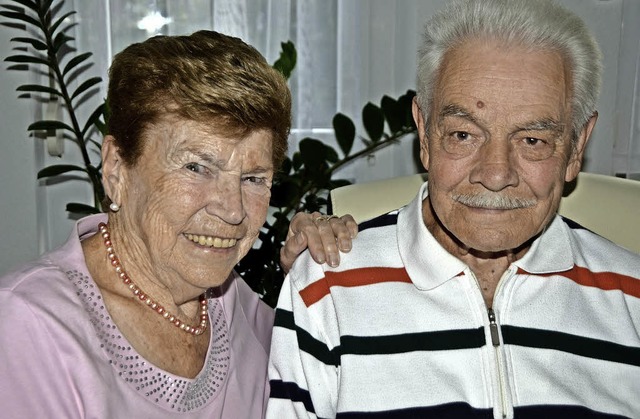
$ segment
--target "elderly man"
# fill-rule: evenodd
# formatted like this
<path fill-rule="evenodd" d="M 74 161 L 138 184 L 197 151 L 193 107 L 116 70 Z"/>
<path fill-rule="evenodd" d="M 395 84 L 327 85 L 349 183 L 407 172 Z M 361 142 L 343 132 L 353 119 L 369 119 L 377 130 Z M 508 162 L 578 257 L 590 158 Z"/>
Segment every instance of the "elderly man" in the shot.
<path fill-rule="evenodd" d="M 515 0 L 469 0 L 452 4 L 428 23 L 419 55 L 418 94 L 413 108 L 421 143 L 421 158 L 430 178 L 413 201 L 404 208 L 361 224 L 358 237 L 338 268 L 315 264 L 310 257 L 300 258 L 284 285 L 276 315 L 270 369 L 271 395 L 266 416 L 274 418 L 311 417 L 601 418 L 640 417 L 640 257 L 557 215 L 563 184 L 577 177 L 585 147 L 597 118 L 595 107 L 601 69 L 599 48 L 581 20 L 567 10 L 547 1 Z"/>

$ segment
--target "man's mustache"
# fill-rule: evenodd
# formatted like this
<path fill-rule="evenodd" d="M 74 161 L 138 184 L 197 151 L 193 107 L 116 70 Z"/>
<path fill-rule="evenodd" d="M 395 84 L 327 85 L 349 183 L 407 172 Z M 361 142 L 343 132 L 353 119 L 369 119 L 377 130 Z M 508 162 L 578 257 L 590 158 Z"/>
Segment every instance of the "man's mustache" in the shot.
<path fill-rule="evenodd" d="M 453 196 L 453 200 L 470 207 L 488 209 L 507 210 L 512 209 L 527 208 L 536 205 L 537 201 L 533 199 L 523 198 L 493 193 L 480 193 L 476 194 L 458 194 Z"/>

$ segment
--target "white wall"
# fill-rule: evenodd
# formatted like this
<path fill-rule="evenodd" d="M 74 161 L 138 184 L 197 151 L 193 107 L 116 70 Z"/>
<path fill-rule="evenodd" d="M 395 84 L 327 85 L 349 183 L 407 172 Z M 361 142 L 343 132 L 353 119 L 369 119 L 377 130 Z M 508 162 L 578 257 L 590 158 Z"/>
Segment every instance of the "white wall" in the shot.
<path fill-rule="evenodd" d="M 29 137 L 26 128 L 32 119 L 32 103 L 29 99 L 17 101 L 15 87 L 25 82 L 26 73 L 18 71 L 5 71 L 7 65 L 3 62 L 3 68 L 0 72 L 0 187 L 0 274 L 14 266 L 38 256 L 38 245 L 36 215 L 36 154 L 34 150 L 34 139 Z M 11 52 L 10 37 L 16 36 L 14 32 L 0 25 L 0 57 L 7 57 Z"/>

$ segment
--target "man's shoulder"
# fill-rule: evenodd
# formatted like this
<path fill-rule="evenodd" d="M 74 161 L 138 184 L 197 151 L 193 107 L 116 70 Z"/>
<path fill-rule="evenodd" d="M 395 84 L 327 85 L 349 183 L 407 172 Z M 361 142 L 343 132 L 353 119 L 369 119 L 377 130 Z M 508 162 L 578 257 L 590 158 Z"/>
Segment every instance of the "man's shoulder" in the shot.
<path fill-rule="evenodd" d="M 576 259 L 575 262 L 579 265 L 591 268 L 598 271 L 621 272 L 628 272 L 632 277 L 640 278 L 640 254 L 625 248 L 568 219 L 562 218 L 570 233 L 572 250 Z"/>

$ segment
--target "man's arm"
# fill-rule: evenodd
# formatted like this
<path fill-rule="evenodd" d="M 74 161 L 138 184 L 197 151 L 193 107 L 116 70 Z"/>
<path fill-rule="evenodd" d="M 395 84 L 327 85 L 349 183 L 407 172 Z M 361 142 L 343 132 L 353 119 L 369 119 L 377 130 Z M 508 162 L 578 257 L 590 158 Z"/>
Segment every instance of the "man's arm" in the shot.
<path fill-rule="evenodd" d="M 336 411 L 339 356 L 331 350 L 337 346 L 337 342 L 329 342 L 331 336 L 324 330 L 323 323 L 328 320 L 323 314 L 322 309 L 314 305 L 311 310 L 305 303 L 296 287 L 288 275 L 284 282 L 276 310 L 276 316 L 273 333 L 269 368 L 270 396 L 267 411 L 267 418 L 324 418 L 335 417 Z M 306 265 L 295 269 L 299 272 L 320 271 L 322 269 L 305 256 Z M 331 307 L 328 303 L 322 307 Z"/>

